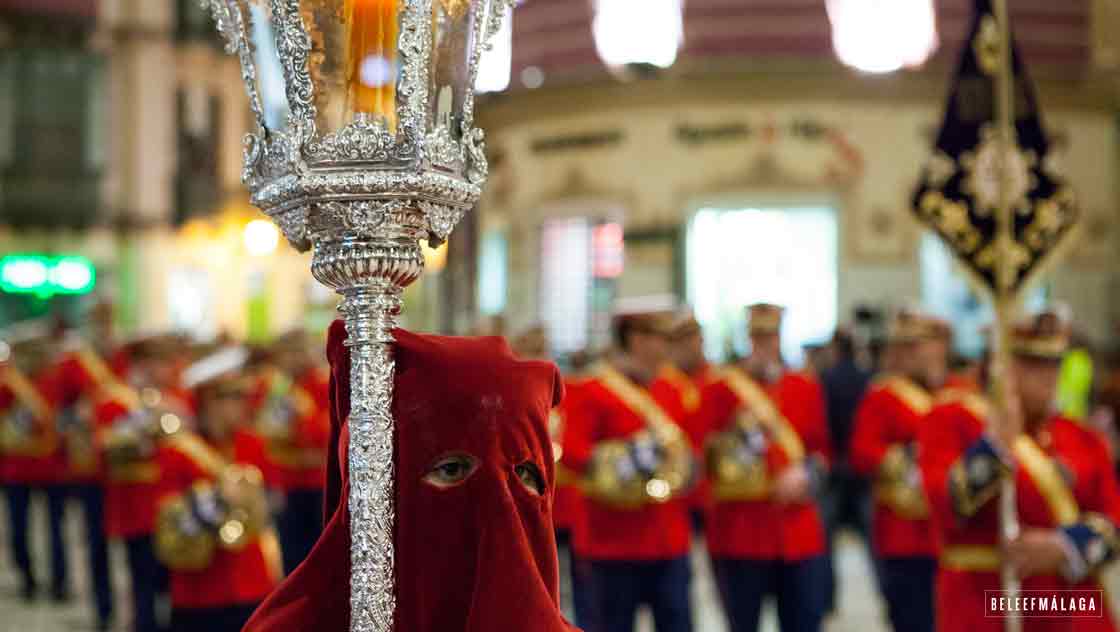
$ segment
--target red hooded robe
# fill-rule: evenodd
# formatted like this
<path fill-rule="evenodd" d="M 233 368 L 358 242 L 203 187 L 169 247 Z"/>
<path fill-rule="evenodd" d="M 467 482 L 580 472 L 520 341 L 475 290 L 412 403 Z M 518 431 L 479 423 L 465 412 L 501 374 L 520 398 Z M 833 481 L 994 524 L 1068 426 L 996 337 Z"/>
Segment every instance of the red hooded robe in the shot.
<path fill-rule="evenodd" d="M 396 368 L 393 407 L 395 423 L 396 522 L 394 532 L 396 579 L 396 616 L 394 629 L 400 632 L 492 632 L 496 630 L 532 630 L 536 632 L 576 632 L 563 618 L 558 607 L 558 569 L 551 511 L 555 470 L 547 424 L 549 410 L 561 398 L 562 386 L 555 367 L 547 363 L 516 360 L 504 342 L 495 338 L 470 339 L 420 335 L 398 330 L 394 332 Z M 347 632 L 350 614 L 350 567 L 347 457 L 350 361 L 342 322 L 332 324 L 327 351 L 332 367 L 332 438 L 326 495 L 327 527 L 308 558 L 257 611 L 245 628 L 246 632 Z M 440 490 L 422 481 L 437 460 L 454 453 L 467 453 L 479 460 L 478 468 L 461 485 Z M 523 486 L 513 468 L 529 460 L 544 476 L 545 493 L 538 496 Z"/>

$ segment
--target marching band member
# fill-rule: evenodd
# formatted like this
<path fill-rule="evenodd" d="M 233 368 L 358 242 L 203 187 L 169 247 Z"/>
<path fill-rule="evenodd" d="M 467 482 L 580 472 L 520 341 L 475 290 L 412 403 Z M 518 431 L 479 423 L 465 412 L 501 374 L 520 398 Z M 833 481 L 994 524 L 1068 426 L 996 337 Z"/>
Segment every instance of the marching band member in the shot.
<path fill-rule="evenodd" d="M 179 384 L 180 363 L 178 343 L 169 336 L 151 335 L 133 341 L 124 347 L 116 359 L 127 377 L 127 387 L 99 391 L 94 406 L 94 417 L 97 430 L 96 440 L 105 462 L 105 527 L 107 536 L 124 540 L 132 592 L 134 628 L 136 632 L 158 632 L 163 626 L 157 602 L 167 591 L 168 579 L 167 570 L 155 556 L 152 540 L 160 491 L 161 471 L 155 455 L 163 440 L 191 421 L 190 395 Z"/>
<path fill-rule="evenodd" d="M 579 477 L 559 464 L 563 451 L 563 437 L 571 403 L 575 401 L 584 378 L 582 369 L 573 367 L 573 371 L 563 377 L 565 392 L 565 400 L 549 411 L 548 426 L 557 467 L 553 506 L 553 517 L 563 578 L 561 585 L 561 603 L 565 605 L 565 599 L 570 594 L 570 603 L 576 623 L 589 632 L 597 630 L 596 602 L 589 565 L 576 555 L 574 543 L 578 530 L 581 538 L 586 537 L 583 523 L 582 494 L 579 488 Z M 547 331 L 543 325 L 534 325 L 517 335 L 510 343 L 513 352 L 519 359 L 549 361 L 550 346 Z M 563 590 L 570 586 L 570 592 Z"/>
<path fill-rule="evenodd" d="M 271 347 L 271 363 L 261 371 L 256 418 L 256 430 L 265 440 L 269 482 L 277 487 L 284 497 L 277 518 L 277 528 L 283 553 L 285 573 L 291 573 L 310 551 L 322 529 L 323 489 L 327 457 L 326 448 L 329 441 L 329 416 L 328 371 L 313 360 L 306 335 L 301 329 L 279 337 Z"/>
<path fill-rule="evenodd" d="M 551 511 L 555 462 L 546 426 L 548 411 L 558 403 L 563 390 L 555 367 L 547 363 L 517 360 L 501 339 L 430 336 L 394 330 L 396 363 L 393 394 L 396 527 L 393 534 L 396 576 L 395 632 L 576 632 L 561 616 L 558 604 L 558 574 Z M 341 321 L 332 326 L 329 344 L 336 409 L 327 492 L 329 522 L 311 555 L 255 613 L 245 632 L 347 632 L 350 621 L 350 547 L 347 462 L 350 358 Z"/>
<path fill-rule="evenodd" d="M 688 313 L 675 319 L 671 331 L 671 344 L 670 361 L 665 364 L 660 377 L 670 382 L 681 393 L 681 402 L 689 418 L 686 429 L 693 443 L 698 446 L 702 445 L 706 430 L 702 427 L 693 427 L 693 423 L 701 423 L 695 418 L 702 407 L 702 396 L 705 388 L 717 379 L 716 371 L 704 355 L 702 327 L 692 314 Z"/>
<path fill-rule="evenodd" d="M 703 398 L 709 387 L 717 378 L 717 374 L 704 355 L 702 328 L 691 312 L 678 317 L 673 324 L 671 335 L 671 359 L 662 370 L 661 377 L 677 389 L 685 414 L 682 425 L 692 444 L 698 462 L 702 459 L 704 441 L 707 434 L 709 421 L 704 416 Z M 702 479 L 698 483 L 689 500 L 693 525 L 698 531 L 702 529 L 704 516 L 710 503 L 710 493 L 707 486 L 707 481 Z"/>
<path fill-rule="evenodd" d="M 1108 447 L 1097 432 L 1054 412 L 1059 363 L 1068 345 L 1068 326 L 1056 312 L 1045 311 L 1016 326 L 1011 335 L 1012 362 L 1009 368 L 1006 410 L 997 410 L 982 394 L 956 390 L 936 404 L 923 428 L 919 460 L 936 527 L 942 542 L 936 588 L 937 631 L 946 632 L 1001 632 L 1005 624 L 1000 611 L 991 611 L 989 598 L 1001 591 L 1000 565 L 1010 563 L 1022 580 L 1023 595 L 1060 598 L 1069 589 L 1101 589 L 1095 572 L 1117 552 L 1116 526 L 1120 518 L 1120 494 Z M 1079 617 L 1063 616 L 1034 617 L 1023 614 L 1023 632 L 1110 631 L 1115 628 L 1106 606 L 1098 598 L 1095 611 Z M 998 494 L 1004 477 L 1013 477 L 1021 532 L 1018 538 L 1002 547 Z"/>
<path fill-rule="evenodd" d="M 929 520 L 929 510 L 917 464 L 917 438 L 932 405 L 934 395 L 945 379 L 948 360 L 942 351 L 943 323 L 915 310 L 905 309 L 898 312 L 888 330 L 888 344 L 895 360 L 893 372 L 882 375 L 871 386 L 857 410 L 850 452 L 854 471 L 874 481 L 873 552 L 880 560 L 881 585 L 893 629 L 900 632 L 933 632 L 933 585 L 936 568 L 937 539 Z"/>
<path fill-rule="evenodd" d="M 582 522 L 575 543 L 577 557 L 588 561 L 592 573 L 602 632 L 630 632 L 638 607 L 644 603 L 651 607 L 657 628 L 662 632 L 691 631 L 688 505 L 686 500 L 695 476 L 693 450 L 681 425 L 685 415 L 677 391 L 657 375 L 668 358 L 671 313 L 643 312 L 617 315 L 613 326 L 618 352 L 592 369 L 568 408 L 561 464 L 581 478 L 584 495 Z"/>
<path fill-rule="evenodd" d="M 184 384 L 193 389 L 197 406 L 197 433 L 180 428 L 159 445 L 156 457 L 162 479 L 155 540 L 157 554 L 170 570 L 171 632 L 239 632 L 254 610 L 279 580 L 282 571 L 278 543 L 269 525 L 268 510 L 261 468 L 265 466 L 265 445 L 261 439 L 244 426 L 249 406 L 250 386 L 241 373 L 249 353 L 241 347 L 229 347 L 201 359 L 184 371 Z"/>
<path fill-rule="evenodd" d="M 829 440 L 821 390 L 814 377 L 785 369 L 780 350 L 781 307 L 764 304 L 749 307 L 749 330 L 752 346 L 751 355 L 736 365 L 725 367 L 705 397 L 706 417 L 714 422 L 706 441 L 706 465 L 713 503 L 706 525 L 708 546 L 732 632 L 756 632 L 764 596 L 775 594 L 782 632 L 815 632 L 819 630 L 827 597 L 827 565 L 824 529 L 814 496 L 827 468 Z"/>
<path fill-rule="evenodd" d="M 567 554 L 571 594 L 571 604 L 576 624 L 588 632 L 595 632 L 599 629 L 598 598 L 595 591 L 594 580 L 589 562 L 578 555 L 577 549 L 586 549 L 587 533 L 585 502 L 579 476 L 560 463 L 564 449 L 563 444 L 568 418 L 574 402 L 578 401 L 586 377 L 582 370 L 563 376 L 565 399 L 551 411 L 549 418 L 549 430 L 557 463 L 553 510 L 554 523 L 560 548 Z"/>
<path fill-rule="evenodd" d="M 112 309 L 109 303 L 103 301 L 95 304 L 89 317 L 93 330 L 89 342 L 71 334 L 66 341 L 66 349 L 53 370 L 53 386 L 68 482 L 82 508 L 91 582 L 98 630 L 109 630 L 113 612 L 113 594 L 105 526 L 103 465 L 96 444 L 96 432 L 93 407 L 102 392 L 127 389 L 108 364 L 108 359 L 115 356 L 112 331 Z"/>
<path fill-rule="evenodd" d="M 52 349 L 46 338 L 48 332 L 40 330 L 39 323 L 34 323 L 18 332 L 11 332 L 6 341 L 0 339 L 0 480 L 3 484 L 8 502 L 9 534 L 13 558 L 21 575 L 23 599 L 30 600 L 35 597 L 38 587 L 33 568 L 28 538 L 29 509 L 32 492 L 42 490 L 47 498 L 51 569 L 51 598 L 62 601 L 68 597 L 68 566 L 65 546 L 62 537 L 62 524 L 64 517 L 65 492 L 59 472 L 61 457 L 55 412 L 51 399 L 51 387 L 48 369 Z"/>

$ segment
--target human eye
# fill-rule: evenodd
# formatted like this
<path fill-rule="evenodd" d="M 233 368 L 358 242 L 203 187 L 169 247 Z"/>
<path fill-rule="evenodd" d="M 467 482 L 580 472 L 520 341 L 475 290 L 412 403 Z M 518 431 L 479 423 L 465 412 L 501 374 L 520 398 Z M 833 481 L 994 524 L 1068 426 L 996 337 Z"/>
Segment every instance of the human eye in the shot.
<path fill-rule="evenodd" d="M 531 492 L 537 495 L 543 495 L 545 490 L 544 479 L 539 469 L 534 463 L 528 461 L 518 465 L 514 469 L 520 482 Z"/>
<path fill-rule="evenodd" d="M 440 489 L 446 489 L 457 486 L 466 481 L 477 468 L 478 464 L 477 459 L 465 454 L 457 454 L 444 457 L 436 461 L 423 478 L 425 482 Z"/>

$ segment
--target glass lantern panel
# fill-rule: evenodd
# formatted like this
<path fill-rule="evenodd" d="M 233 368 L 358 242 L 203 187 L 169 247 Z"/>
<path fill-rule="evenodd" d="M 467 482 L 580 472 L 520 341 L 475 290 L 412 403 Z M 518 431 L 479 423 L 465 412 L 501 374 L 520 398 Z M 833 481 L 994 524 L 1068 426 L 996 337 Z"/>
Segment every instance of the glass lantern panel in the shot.
<path fill-rule="evenodd" d="M 429 91 L 429 112 L 432 119 L 430 123 L 432 130 L 443 125 L 450 131 L 453 138 L 460 139 L 463 108 L 470 85 L 470 57 L 475 45 L 475 26 L 473 4 L 482 0 L 432 0 L 432 26 L 433 34 L 432 57 Z"/>
<path fill-rule="evenodd" d="M 314 86 L 319 133 L 330 133 L 351 122 L 359 112 L 384 121 L 390 130 L 395 130 L 397 121 L 397 84 L 400 71 L 398 44 L 400 17 L 400 0 L 301 0 L 300 4 L 304 22 L 310 33 L 312 49 L 309 61 L 309 69 Z"/>
<path fill-rule="evenodd" d="M 505 91 L 509 86 L 511 78 L 512 64 L 513 14 L 506 8 L 501 11 L 503 16 L 501 27 L 490 41 L 491 47 L 482 53 L 476 77 L 474 88 L 476 93 L 499 92 Z"/>
<path fill-rule="evenodd" d="M 266 126 L 271 131 L 283 131 L 287 126 L 287 119 L 289 110 L 282 64 L 277 49 L 274 24 L 267 0 L 251 0 L 249 7 L 249 35 L 253 45 L 258 87 Z"/>

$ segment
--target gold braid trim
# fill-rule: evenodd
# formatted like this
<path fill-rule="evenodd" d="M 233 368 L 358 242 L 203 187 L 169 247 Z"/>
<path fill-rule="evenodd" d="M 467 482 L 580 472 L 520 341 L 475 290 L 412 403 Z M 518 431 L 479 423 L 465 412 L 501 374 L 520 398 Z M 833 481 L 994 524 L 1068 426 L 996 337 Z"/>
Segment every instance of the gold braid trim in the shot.
<path fill-rule="evenodd" d="M 51 407 L 32 382 L 19 370 L 10 365 L 4 367 L 0 376 L 10 389 L 17 400 L 29 409 L 38 424 L 35 430 L 36 437 L 20 443 L 3 441 L 2 449 L 8 453 L 34 457 L 48 456 L 58 445 L 57 435 L 51 423 Z"/>
<path fill-rule="evenodd" d="M 114 375 L 105 362 L 88 348 L 81 348 L 75 354 L 77 359 L 83 368 L 94 380 L 98 389 L 106 396 L 121 402 L 130 408 L 138 408 L 142 405 L 139 395 L 131 388 L 124 384 Z"/>
<path fill-rule="evenodd" d="M 1031 479 L 1036 485 L 1046 501 L 1053 517 L 1060 526 L 1068 526 L 1078 521 L 1080 512 L 1077 502 L 1060 471 L 1051 458 L 1027 435 L 1023 434 L 1015 438 L 1012 450 L 1017 460 Z"/>
<path fill-rule="evenodd" d="M 646 423 L 647 427 L 660 442 L 665 443 L 680 440 L 682 433 L 681 429 L 651 396 L 648 392 L 636 385 L 621 373 L 606 363 L 602 363 L 595 375 L 605 387 L 631 409 L 639 414 Z"/>
<path fill-rule="evenodd" d="M 789 421 L 785 418 L 764 389 L 737 367 L 724 367 L 720 373 L 725 383 L 740 400 L 749 407 L 750 411 L 772 434 L 777 444 L 793 464 L 802 462 L 805 458 L 805 449 L 800 437 Z"/>
<path fill-rule="evenodd" d="M 970 572 L 998 572 L 1002 565 L 1002 555 L 997 547 L 980 545 L 960 545 L 956 546 L 947 546 L 942 550 L 939 562 L 941 567 L 948 570 Z"/>
<path fill-rule="evenodd" d="M 190 432 L 181 432 L 170 436 L 166 440 L 168 445 L 187 457 L 208 475 L 216 478 L 223 472 L 227 465 L 227 461 L 216 450 L 205 443 L 202 439 Z"/>
<path fill-rule="evenodd" d="M 660 376 L 668 381 L 672 384 L 680 391 L 682 403 L 687 412 L 692 413 L 698 409 L 700 404 L 700 393 L 698 387 L 692 379 L 675 365 L 668 363 L 663 368 Z"/>
<path fill-rule="evenodd" d="M 269 527 L 262 532 L 259 537 L 260 546 L 265 560 L 266 567 L 270 577 L 275 583 L 279 583 L 284 577 L 282 555 L 281 549 L 276 532 L 273 528 Z"/>

